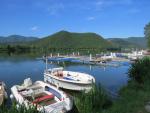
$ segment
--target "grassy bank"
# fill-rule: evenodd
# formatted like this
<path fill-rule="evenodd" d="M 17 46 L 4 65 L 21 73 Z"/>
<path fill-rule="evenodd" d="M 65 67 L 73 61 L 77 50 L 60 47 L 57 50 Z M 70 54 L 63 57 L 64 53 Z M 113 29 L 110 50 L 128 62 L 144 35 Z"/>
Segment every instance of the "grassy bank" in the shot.
<path fill-rule="evenodd" d="M 131 66 L 128 72 L 129 77 L 129 81 L 126 87 L 121 88 L 120 92 L 120 96 L 121 96 L 120 100 L 114 102 L 112 106 L 106 111 L 102 113 L 147 113 L 146 109 L 145 108 L 145 104 L 146 106 L 149 101 L 150 103 L 150 58 L 145 58 L 143 59 L 138 61 Z"/>
<path fill-rule="evenodd" d="M 149 85 L 150 83 L 145 83 L 142 87 L 138 87 L 137 84 L 138 83 L 130 82 L 126 87 L 122 88 L 120 92 L 121 98 L 120 100 L 115 101 L 111 107 L 104 112 L 102 113 L 147 113 L 145 109 L 145 106 L 148 101 L 150 101 L 150 87 Z"/>

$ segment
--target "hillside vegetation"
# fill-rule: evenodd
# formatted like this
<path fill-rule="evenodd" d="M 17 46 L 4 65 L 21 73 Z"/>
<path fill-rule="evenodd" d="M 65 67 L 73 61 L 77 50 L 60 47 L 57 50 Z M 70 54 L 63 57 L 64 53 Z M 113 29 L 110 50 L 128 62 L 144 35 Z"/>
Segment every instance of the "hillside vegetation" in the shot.
<path fill-rule="evenodd" d="M 120 47 L 125 48 L 146 48 L 147 46 L 147 42 L 146 38 L 142 37 L 130 37 L 126 38 L 109 38 L 108 40 Z"/>
<path fill-rule="evenodd" d="M 89 52 L 93 54 L 98 53 L 104 51 L 119 51 L 123 50 L 127 48 L 131 49 L 129 48 L 146 48 L 146 38 L 139 37 L 121 38 L 117 38 L 105 39 L 101 36 L 95 33 L 77 33 L 65 31 L 61 31 L 59 32 L 58 32 L 49 36 L 41 38 L 32 37 L 28 37 L 17 35 L 13 35 L 6 37 L 0 37 L 0 52 L 16 53 L 33 52 L 39 52 L 44 53 L 51 52 L 56 53 L 54 52 L 71 53 L 77 51 L 75 52 L 80 52 L 86 54 L 90 53 Z"/>
<path fill-rule="evenodd" d="M 101 36 L 95 33 L 74 33 L 66 31 L 61 31 L 46 37 L 41 38 L 33 37 L 28 37 L 17 35 L 13 35 L 6 37 L 0 37 L 0 45 L 22 45 L 32 46 L 40 48 L 65 48 L 103 48 L 141 48 L 146 48 L 147 46 L 147 42 L 146 38 L 142 37 L 138 37 L 120 38 L 113 38 L 105 39 Z"/>
<path fill-rule="evenodd" d="M 0 44 L 20 44 L 29 42 L 34 41 L 39 39 L 36 37 L 29 37 L 17 35 L 11 35 L 7 37 L 4 37 L 0 36 Z"/>
<path fill-rule="evenodd" d="M 33 42 L 32 45 L 39 47 L 58 48 L 105 48 L 112 47 L 113 45 L 112 43 L 104 39 L 100 36 L 94 33 L 73 33 L 65 31 L 61 31 L 59 32 L 58 32 L 54 34 L 44 38 L 38 40 Z"/>
<path fill-rule="evenodd" d="M 144 30 L 145 38 L 146 38 L 148 43 L 147 44 L 150 49 L 150 22 L 145 26 Z"/>

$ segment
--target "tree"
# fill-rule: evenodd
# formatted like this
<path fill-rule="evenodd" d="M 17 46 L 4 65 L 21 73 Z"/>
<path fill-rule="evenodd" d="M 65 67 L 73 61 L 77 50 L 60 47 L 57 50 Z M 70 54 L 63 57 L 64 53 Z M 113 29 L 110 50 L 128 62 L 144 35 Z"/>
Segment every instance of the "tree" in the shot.
<path fill-rule="evenodd" d="M 144 31 L 145 29 L 144 35 L 145 33 L 145 37 L 148 41 L 148 45 L 150 49 L 150 23 L 149 23 L 145 26 Z"/>

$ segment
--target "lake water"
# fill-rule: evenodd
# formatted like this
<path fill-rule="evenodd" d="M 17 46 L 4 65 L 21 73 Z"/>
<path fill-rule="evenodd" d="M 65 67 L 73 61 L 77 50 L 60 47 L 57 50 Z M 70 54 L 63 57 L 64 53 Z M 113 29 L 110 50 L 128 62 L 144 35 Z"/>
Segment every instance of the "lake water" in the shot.
<path fill-rule="evenodd" d="M 8 90 L 8 94 L 10 94 L 10 87 L 11 87 L 16 84 L 21 84 L 25 78 L 30 77 L 33 81 L 38 80 L 43 80 L 43 72 L 45 68 L 45 62 L 41 60 L 37 60 L 36 58 L 30 58 L 22 57 L 12 58 L 6 57 L 8 58 L 0 58 L 0 80 L 4 81 L 6 83 Z M 126 84 L 128 79 L 127 73 L 129 66 L 130 65 L 126 65 L 118 67 L 107 67 L 93 66 L 80 64 L 76 64 L 66 63 L 68 64 L 63 64 L 66 70 L 76 71 L 83 72 L 93 75 L 95 77 L 97 85 L 99 83 L 105 88 L 113 92 L 117 92 L 120 88 Z M 61 64 L 58 65 L 56 62 L 55 64 L 49 63 L 48 66 L 49 68 L 56 67 L 60 67 Z"/>

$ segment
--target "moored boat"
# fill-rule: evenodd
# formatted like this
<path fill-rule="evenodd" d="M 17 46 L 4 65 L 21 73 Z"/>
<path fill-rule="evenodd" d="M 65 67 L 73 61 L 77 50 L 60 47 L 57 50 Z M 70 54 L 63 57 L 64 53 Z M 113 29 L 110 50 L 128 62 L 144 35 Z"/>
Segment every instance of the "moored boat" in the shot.
<path fill-rule="evenodd" d="M 59 90 L 56 88 L 46 83 L 41 81 L 37 81 L 34 83 L 33 84 L 30 78 L 26 79 L 25 78 L 23 85 L 16 85 L 11 88 L 11 91 L 12 93 L 10 97 L 15 100 L 18 104 L 19 105 L 24 105 L 28 108 L 30 106 L 35 105 L 37 106 L 37 110 L 46 113 L 63 113 L 68 111 L 72 109 L 72 101 L 63 91 Z"/>
<path fill-rule="evenodd" d="M 58 87 L 58 88 L 62 88 L 71 90 L 80 91 L 88 91 L 92 88 L 92 84 L 95 83 L 95 78 L 92 76 L 88 74 L 79 72 L 67 71 L 66 71 L 62 68 L 55 68 L 51 69 L 46 69 L 44 73 L 44 81 L 48 83 L 52 84 Z"/>

